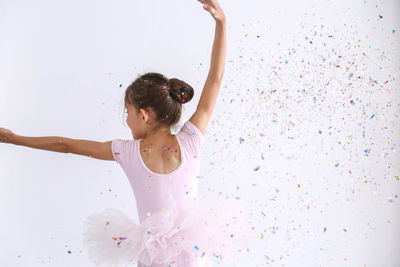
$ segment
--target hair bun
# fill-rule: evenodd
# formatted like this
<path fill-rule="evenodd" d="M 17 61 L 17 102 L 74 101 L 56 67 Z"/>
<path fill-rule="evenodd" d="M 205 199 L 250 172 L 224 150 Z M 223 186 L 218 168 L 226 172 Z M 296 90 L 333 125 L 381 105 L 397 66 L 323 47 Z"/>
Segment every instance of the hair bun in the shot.
<path fill-rule="evenodd" d="M 168 80 L 169 92 L 173 99 L 182 104 L 189 102 L 192 99 L 194 92 L 193 88 L 184 82 L 174 78 L 175 79 L 170 79 Z"/>

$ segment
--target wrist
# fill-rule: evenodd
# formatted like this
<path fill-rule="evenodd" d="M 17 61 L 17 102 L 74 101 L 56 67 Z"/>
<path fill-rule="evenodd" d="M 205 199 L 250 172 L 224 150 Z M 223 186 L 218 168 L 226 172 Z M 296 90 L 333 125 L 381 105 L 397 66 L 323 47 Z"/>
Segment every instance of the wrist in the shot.
<path fill-rule="evenodd" d="M 217 20 L 216 18 L 216 23 L 220 23 L 221 24 L 226 25 L 226 18 L 219 18 L 219 16 Z"/>
<path fill-rule="evenodd" d="M 219 23 L 225 24 L 226 22 L 226 18 L 225 14 L 221 14 L 223 15 L 219 15 L 216 19 L 216 22 Z"/>
<path fill-rule="evenodd" d="M 20 140 L 21 140 L 22 136 L 16 135 L 18 134 L 12 134 L 14 135 L 10 135 L 9 138 L 8 136 L 6 142 L 9 143 L 13 144 L 18 145 Z"/>

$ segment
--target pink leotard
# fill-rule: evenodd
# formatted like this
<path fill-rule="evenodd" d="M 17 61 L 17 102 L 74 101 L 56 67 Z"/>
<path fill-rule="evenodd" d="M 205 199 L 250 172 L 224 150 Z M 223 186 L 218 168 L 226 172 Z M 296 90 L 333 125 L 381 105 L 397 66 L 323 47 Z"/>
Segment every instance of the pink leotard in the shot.
<path fill-rule="evenodd" d="M 173 194 L 176 201 L 178 211 L 183 215 L 185 210 L 189 209 L 193 204 L 193 200 L 197 198 L 198 178 L 200 163 L 200 151 L 204 136 L 199 129 L 188 120 L 176 135 L 181 151 L 181 162 L 177 169 L 167 174 L 161 174 L 151 171 L 145 164 L 140 154 L 140 140 L 132 140 L 114 139 L 112 142 L 112 150 L 115 161 L 119 163 L 127 176 L 133 190 L 135 198 L 140 222 L 153 213 L 162 211 L 167 204 L 167 189 Z M 175 261 L 181 261 L 181 266 L 198 266 L 189 264 L 189 255 L 183 253 Z M 167 266 L 154 264 L 150 266 Z M 187 264 L 182 264 L 185 259 Z"/>

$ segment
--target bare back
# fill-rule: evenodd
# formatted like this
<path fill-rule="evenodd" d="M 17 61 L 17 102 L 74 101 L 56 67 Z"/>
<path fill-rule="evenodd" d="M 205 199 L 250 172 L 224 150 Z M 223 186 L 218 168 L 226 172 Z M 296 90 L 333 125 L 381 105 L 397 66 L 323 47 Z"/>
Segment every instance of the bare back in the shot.
<path fill-rule="evenodd" d="M 167 174 L 172 172 L 178 168 L 182 160 L 180 146 L 175 134 L 172 137 L 165 140 L 161 141 L 156 144 L 149 143 L 144 139 L 140 141 L 140 155 L 143 161 L 148 169 L 155 173 L 162 174 Z"/>

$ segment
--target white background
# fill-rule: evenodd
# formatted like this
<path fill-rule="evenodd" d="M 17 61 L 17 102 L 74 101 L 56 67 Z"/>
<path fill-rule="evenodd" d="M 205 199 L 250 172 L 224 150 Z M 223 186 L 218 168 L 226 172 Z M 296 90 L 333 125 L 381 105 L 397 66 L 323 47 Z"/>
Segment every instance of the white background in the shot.
<path fill-rule="evenodd" d="M 219 1 L 227 16 L 228 49 L 224 80 L 213 116 L 207 129 L 202 151 L 199 196 L 240 197 L 252 205 L 253 227 L 260 237 L 243 254 L 235 266 L 325 266 L 377 266 L 394 267 L 400 265 L 400 181 L 399 128 L 400 102 L 399 1 L 326 1 Z M 0 125 L 24 136 L 59 136 L 100 141 L 132 137 L 123 117 L 123 95 L 125 88 L 139 75 L 151 70 L 184 80 L 195 88 L 195 96 L 184 108 L 178 129 L 195 111 L 208 71 L 216 23 L 198 1 L 133 1 L 43 1 L 0 1 Z M 133 192 L 123 171 L 115 161 L 101 161 L 78 155 L 59 153 L 0 143 L 0 266 L 92 266 L 81 244 L 82 224 L 87 215 L 110 207 L 119 208 L 137 221 Z"/>

